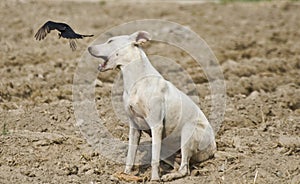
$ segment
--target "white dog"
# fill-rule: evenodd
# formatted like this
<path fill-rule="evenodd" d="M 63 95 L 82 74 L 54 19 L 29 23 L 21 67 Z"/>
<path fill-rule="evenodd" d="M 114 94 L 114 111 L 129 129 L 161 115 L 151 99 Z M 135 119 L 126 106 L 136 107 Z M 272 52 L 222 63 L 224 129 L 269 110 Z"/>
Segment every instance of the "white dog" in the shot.
<path fill-rule="evenodd" d="M 151 180 L 161 180 L 166 181 L 182 177 L 189 174 L 189 161 L 191 160 L 199 162 L 208 159 L 213 156 L 216 150 L 216 146 L 214 134 L 212 127 L 203 113 L 199 108 L 189 97 L 179 90 L 171 83 L 165 80 L 151 64 L 145 53 L 141 48 L 142 44 L 150 40 L 150 34 L 144 31 L 140 31 L 130 35 L 126 35 L 113 37 L 103 44 L 92 46 L 88 48 L 89 54 L 103 59 L 104 63 L 100 64 L 98 69 L 102 72 L 111 69 L 120 68 L 123 74 L 124 86 L 123 98 L 125 106 L 125 110 L 128 115 L 130 121 L 129 142 L 128 154 L 126 161 L 125 173 L 129 173 L 133 166 L 142 130 L 148 133 L 152 136 L 152 156 L 151 165 L 152 167 Z M 165 175 L 160 178 L 159 171 L 159 161 L 164 157 L 170 156 L 170 153 L 174 153 L 181 149 L 181 162 L 179 170 Z"/>

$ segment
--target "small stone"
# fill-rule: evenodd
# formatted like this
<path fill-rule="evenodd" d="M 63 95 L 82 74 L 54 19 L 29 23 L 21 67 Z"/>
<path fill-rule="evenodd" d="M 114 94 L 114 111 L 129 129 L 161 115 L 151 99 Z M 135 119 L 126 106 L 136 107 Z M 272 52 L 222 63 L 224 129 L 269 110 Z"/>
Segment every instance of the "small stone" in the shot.
<path fill-rule="evenodd" d="M 102 170 L 97 169 L 99 168 L 95 168 L 94 171 L 95 174 L 100 175 L 103 173 Z"/>
<path fill-rule="evenodd" d="M 21 173 L 26 176 L 31 177 L 36 177 L 36 175 L 32 172 L 29 170 L 25 170 L 27 171 L 22 171 Z"/>
<path fill-rule="evenodd" d="M 259 96 L 259 92 L 258 91 L 254 91 L 245 99 L 253 100 L 257 99 Z"/>
<path fill-rule="evenodd" d="M 15 60 L 16 58 L 16 56 L 10 56 L 9 59 L 11 60 Z"/>
<path fill-rule="evenodd" d="M 89 171 L 92 171 L 93 174 L 93 170 L 90 169 L 92 168 L 88 165 L 85 165 L 81 167 L 79 173 L 85 173 Z"/>
<path fill-rule="evenodd" d="M 91 169 L 85 172 L 86 175 L 90 175 L 94 174 L 94 171 Z"/>
<path fill-rule="evenodd" d="M 112 181 L 118 182 L 119 180 L 116 176 L 112 175 L 110 177 L 111 182 Z"/>
<path fill-rule="evenodd" d="M 77 175 L 78 173 L 78 167 L 74 165 L 75 166 L 69 167 L 67 167 L 67 171 L 66 174 L 69 175 Z"/>
<path fill-rule="evenodd" d="M 192 170 L 191 172 L 191 176 L 199 176 L 200 175 L 200 171 L 198 170 Z"/>

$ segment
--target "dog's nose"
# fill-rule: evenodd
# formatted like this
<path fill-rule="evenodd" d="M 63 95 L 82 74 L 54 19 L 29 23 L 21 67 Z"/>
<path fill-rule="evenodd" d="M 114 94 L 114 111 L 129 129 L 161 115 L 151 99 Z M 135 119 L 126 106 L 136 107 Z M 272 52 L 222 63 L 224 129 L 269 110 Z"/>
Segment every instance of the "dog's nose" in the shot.
<path fill-rule="evenodd" d="M 89 47 L 88 48 L 89 53 L 93 52 L 92 51 L 92 47 L 91 46 Z"/>

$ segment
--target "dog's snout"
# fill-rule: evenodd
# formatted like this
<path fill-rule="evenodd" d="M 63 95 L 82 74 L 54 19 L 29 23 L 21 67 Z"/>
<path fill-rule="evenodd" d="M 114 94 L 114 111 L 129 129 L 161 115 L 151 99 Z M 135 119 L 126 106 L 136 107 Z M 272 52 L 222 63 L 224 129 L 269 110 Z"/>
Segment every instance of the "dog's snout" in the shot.
<path fill-rule="evenodd" d="M 94 47 L 95 46 L 89 46 L 88 49 L 88 51 L 92 56 L 97 57 L 98 56 L 97 51 Z"/>
<path fill-rule="evenodd" d="M 92 51 L 92 47 L 91 46 L 89 47 L 88 48 L 89 53 L 93 52 Z"/>

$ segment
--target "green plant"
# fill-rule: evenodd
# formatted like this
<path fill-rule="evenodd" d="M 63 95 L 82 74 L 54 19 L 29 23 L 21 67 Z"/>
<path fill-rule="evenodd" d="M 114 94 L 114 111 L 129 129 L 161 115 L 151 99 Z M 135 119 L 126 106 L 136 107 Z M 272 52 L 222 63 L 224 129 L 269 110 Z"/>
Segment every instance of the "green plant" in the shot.
<path fill-rule="evenodd" d="M 6 127 L 6 123 L 4 123 L 3 126 L 2 131 L 2 135 L 7 135 L 8 133 L 8 131 Z"/>
<path fill-rule="evenodd" d="M 105 4 L 108 3 L 104 0 L 100 0 L 99 3 L 101 6 L 107 5 Z"/>

